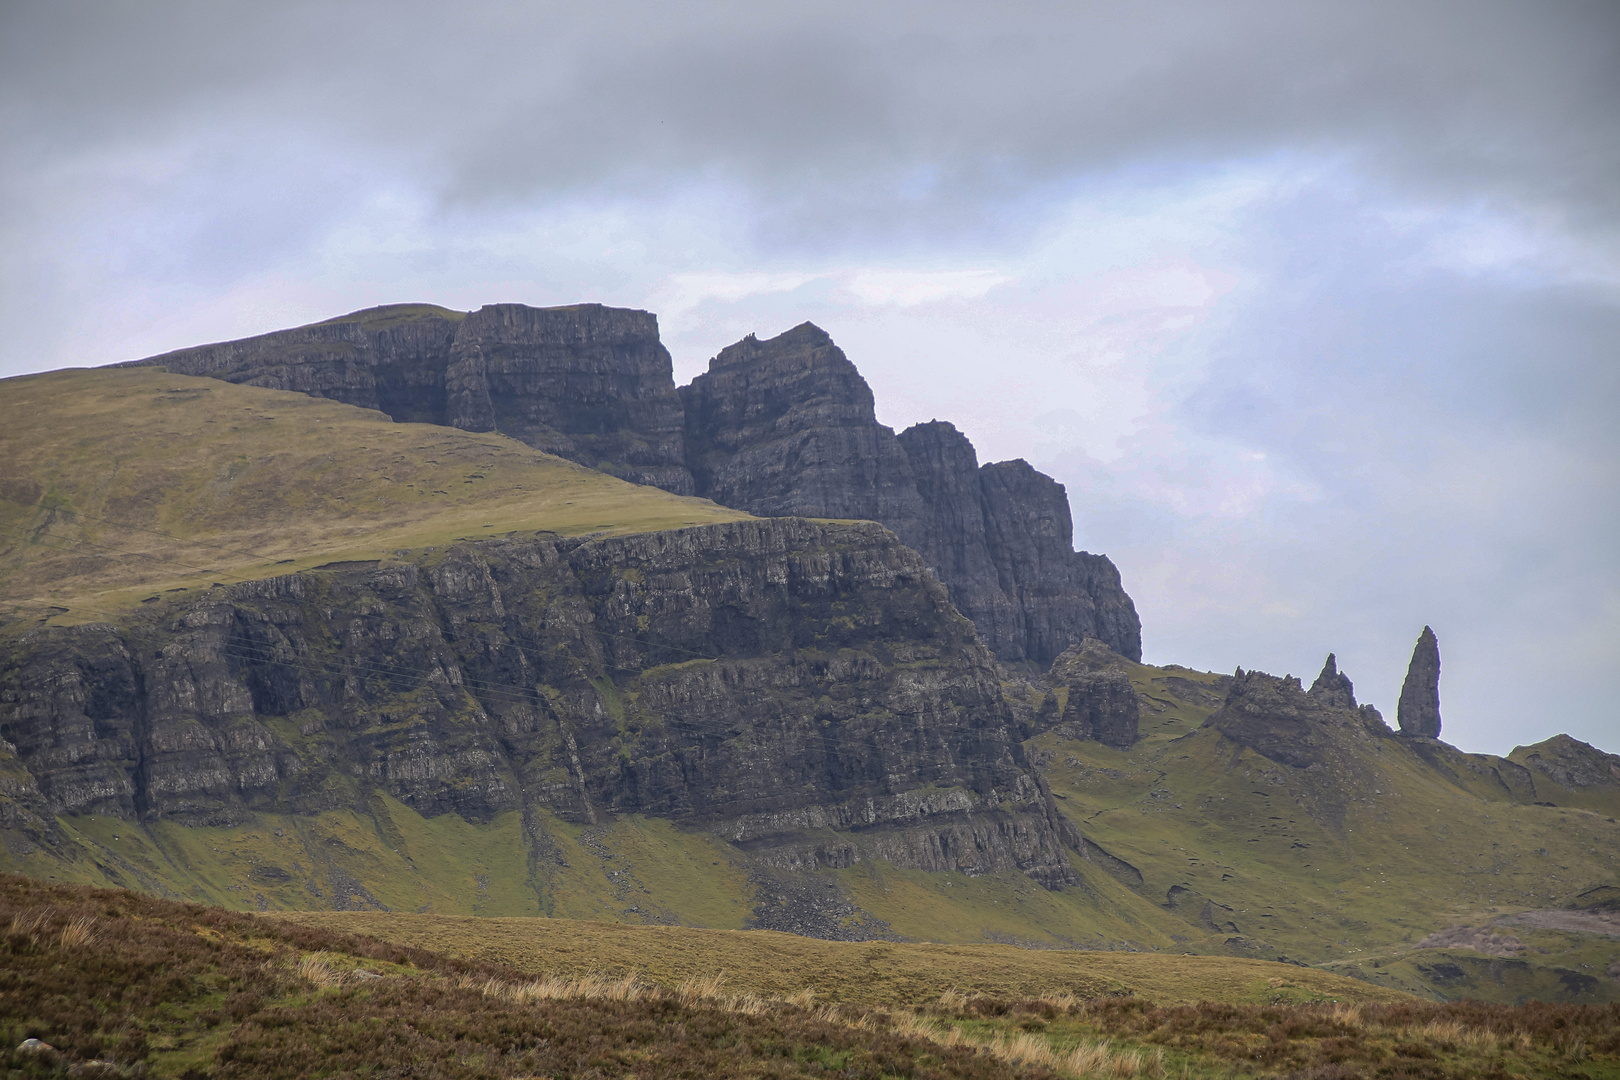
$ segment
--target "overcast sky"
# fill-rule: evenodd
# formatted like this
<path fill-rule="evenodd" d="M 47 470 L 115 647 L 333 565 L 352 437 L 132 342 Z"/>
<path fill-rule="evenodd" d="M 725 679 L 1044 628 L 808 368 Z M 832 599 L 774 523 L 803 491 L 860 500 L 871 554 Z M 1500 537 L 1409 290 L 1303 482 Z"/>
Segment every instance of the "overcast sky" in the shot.
<path fill-rule="evenodd" d="M 1146 659 L 1228 671 L 1237 665 L 1313 677 L 1327 651 L 1391 721 L 1407 656 L 1425 622 L 1442 643 L 1444 737 L 1467 749 L 1501 753 L 1562 731 L 1620 752 L 1620 3 L 1561 2 L 983 3 L 195 3 L 8 0 L 0 9 L 0 375 L 103 363 L 275 329 L 382 303 L 597 302 L 655 310 L 683 382 L 728 342 L 812 320 L 829 330 L 875 387 L 880 419 L 899 428 L 938 416 L 968 432 L 984 461 L 1022 456 L 1068 485 L 1079 546 L 1113 556 L 1143 616 Z"/>

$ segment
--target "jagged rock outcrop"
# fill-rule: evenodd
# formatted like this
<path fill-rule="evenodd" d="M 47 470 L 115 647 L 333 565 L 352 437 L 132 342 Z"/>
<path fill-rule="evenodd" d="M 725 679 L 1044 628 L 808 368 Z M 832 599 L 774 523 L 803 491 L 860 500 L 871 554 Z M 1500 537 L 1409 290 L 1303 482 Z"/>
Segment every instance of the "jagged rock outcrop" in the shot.
<path fill-rule="evenodd" d="M 1064 487 L 1019 459 L 984 466 L 980 471 L 987 544 L 1004 593 L 1009 597 L 1015 620 L 1011 642 L 997 653 L 1007 659 L 1024 659 L 1039 665 L 1046 664 L 1066 647 L 1089 637 L 1099 639 L 1130 660 L 1141 660 L 1140 622 L 1133 604 L 1124 591 L 1117 568 L 1104 556 L 1075 551 L 1069 505 Z"/>
<path fill-rule="evenodd" d="M 1065 488 L 1020 460 L 979 466 L 971 443 L 947 422 L 917 425 L 898 436 L 877 422 L 870 387 L 826 333 L 808 322 L 770 340 L 747 338 L 716 355 L 707 372 L 681 391 L 686 410 L 688 455 L 698 494 L 751 513 L 870 519 L 887 525 L 925 557 L 999 658 L 1044 666 L 1070 645 L 1094 636 L 1134 660 L 1141 656 L 1140 621 L 1108 558 L 1074 550 L 1072 521 Z"/>
<path fill-rule="evenodd" d="M 712 831 L 749 853 L 758 865 L 790 870 L 884 858 L 902 867 L 980 873 L 1018 868 L 1050 888 L 1077 880 L 1064 852 L 1081 843 L 1036 775 L 1025 767 L 990 656 L 917 555 L 877 525 L 822 525 L 791 517 L 591 540 L 536 537 L 465 543 L 408 559 L 349 564 L 217 589 L 166 611 L 144 610 L 126 624 L 32 630 L 10 643 L 11 660 L 0 675 L 0 734 L 8 746 L 0 778 L 36 843 L 59 813 L 229 826 L 255 811 L 303 814 L 362 805 L 382 791 L 427 816 L 453 813 L 478 822 L 509 810 L 544 809 L 585 824 L 615 813 L 646 813 Z"/>
<path fill-rule="evenodd" d="M 1302 770 L 1341 763 L 1340 750 L 1346 741 L 1364 742 L 1389 732 L 1377 710 L 1368 704 L 1354 710 L 1333 705 L 1305 691 L 1295 676 L 1278 677 L 1239 668 L 1235 674 L 1224 705 L 1204 722 L 1204 727 L 1213 728 L 1234 741 L 1280 763 Z"/>
<path fill-rule="evenodd" d="M 1436 636 L 1430 627 L 1425 626 L 1415 646 L 1401 692 L 1397 709 L 1397 722 L 1401 735 L 1438 738 L 1441 730 L 1439 695 L 1440 658 Z"/>
<path fill-rule="evenodd" d="M 174 352 L 143 360 L 178 372 L 327 397 L 413 421 L 508 434 L 527 444 L 638 483 L 703 497 L 762 516 L 805 516 L 879 521 L 921 552 L 1000 659 L 1044 666 L 1069 645 L 1094 636 L 1133 660 L 1141 658 L 1140 621 L 1112 563 L 1104 556 L 1074 551 L 1071 512 L 1063 486 L 1019 460 L 980 466 L 968 439 L 945 422 L 918 425 L 899 435 L 877 422 L 870 387 L 824 331 L 807 323 L 765 341 L 749 336 L 713 358 L 708 372 L 677 392 L 668 351 L 659 342 L 655 315 L 591 304 L 541 309 L 503 303 L 465 314 L 425 305 L 395 305 L 264 336 Z"/>
<path fill-rule="evenodd" d="M 1352 710 L 1357 708 L 1353 685 L 1349 678 L 1337 670 L 1335 654 L 1329 653 L 1322 670 L 1307 692 L 1309 696 L 1325 705 L 1335 708 Z"/>
<path fill-rule="evenodd" d="M 396 305 L 371 309 L 321 323 L 242 340 L 176 351 L 140 361 L 183 373 L 314 395 L 385 412 L 398 421 L 435 423 L 475 431 L 499 431 L 535 447 L 628 480 L 690 495 L 693 490 L 684 455 L 682 406 L 674 388 L 671 357 L 659 340 L 656 315 L 591 303 L 550 309 L 497 303 L 467 314 L 424 305 Z"/>
<path fill-rule="evenodd" d="M 1059 730 L 1075 738 L 1089 738 L 1120 749 L 1129 748 L 1139 737 L 1140 701 L 1123 666 L 1123 658 L 1096 639 L 1088 639 L 1080 645 L 1068 648 L 1054 662 L 1044 681 L 1054 688 L 1067 688 L 1064 708 L 1056 717 Z"/>

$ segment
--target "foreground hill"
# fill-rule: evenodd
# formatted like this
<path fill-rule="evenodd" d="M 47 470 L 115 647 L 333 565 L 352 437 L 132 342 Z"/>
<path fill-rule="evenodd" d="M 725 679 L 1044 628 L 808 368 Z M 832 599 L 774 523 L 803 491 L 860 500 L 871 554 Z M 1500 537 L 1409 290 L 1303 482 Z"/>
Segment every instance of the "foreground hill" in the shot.
<path fill-rule="evenodd" d="M 411 935 L 450 937 L 463 957 L 352 933 L 118 892 L 0 880 L 0 1064 L 12 1075 L 213 1077 L 400 1075 L 446 1077 L 629 1076 L 951 1078 L 1327 1076 L 1341 1077 L 1614 1076 L 1620 1069 L 1620 1013 L 1615 1006 L 1431 1004 L 1348 980 L 1250 961 L 1207 959 L 1173 969 L 1160 957 L 1036 953 L 1018 949 L 837 945 L 775 935 L 585 926 L 533 940 L 507 921 L 414 919 Z M 326 916 L 385 929 L 406 924 L 400 917 Z M 952 981 L 959 967 L 990 992 L 965 992 Z M 486 940 L 511 962 L 464 958 L 487 951 Z M 601 967 L 584 955 L 601 948 Z M 713 965 L 738 962 L 724 975 Z"/>

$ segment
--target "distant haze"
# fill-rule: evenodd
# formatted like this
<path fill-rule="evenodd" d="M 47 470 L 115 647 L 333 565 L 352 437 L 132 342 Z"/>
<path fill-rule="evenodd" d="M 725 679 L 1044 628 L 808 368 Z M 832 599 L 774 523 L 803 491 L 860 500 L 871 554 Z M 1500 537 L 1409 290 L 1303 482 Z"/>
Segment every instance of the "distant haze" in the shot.
<path fill-rule="evenodd" d="M 951 419 L 990 461 L 1021 455 L 1068 485 L 1079 546 L 1113 556 L 1142 613 L 1147 660 L 1314 676 L 1327 652 L 1391 721 L 1407 656 L 1425 622 L 1440 635 L 1444 739 L 1496 753 L 1561 732 L 1620 751 L 1620 4 L 1604 2 L 913 4 L 80 3 L 13 0 L 0 9 L 0 375 L 101 363 L 285 327 L 380 303 L 599 302 L 656 311 L 684 383 L 725 343 L 812 320 L 829 331 L 871 381 L 886 424 Z"/>

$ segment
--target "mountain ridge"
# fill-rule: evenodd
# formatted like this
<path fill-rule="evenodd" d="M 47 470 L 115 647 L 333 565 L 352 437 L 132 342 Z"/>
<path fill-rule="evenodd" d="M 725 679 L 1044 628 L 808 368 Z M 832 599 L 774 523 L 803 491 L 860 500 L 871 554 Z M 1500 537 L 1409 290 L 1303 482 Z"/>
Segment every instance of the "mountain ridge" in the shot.
<path fill-rule="evenodd" d="M 237 341 L 187 348 L 129 363 L 325 397 L 411 421 L 506 434 L 526 444 L 630 481 L 703 497 L 754 515 L 878 520 L 923 554 L 999 658 L 1044 667 L 1064 649 L 1090 635 L 1131 658 L 1141 657 L 1140 620 L 1107 556 L 1074 551 L 1071 512 L 1064 487 L 1020 461 L 979 465 L 968 439 L 948 425 L 919 424 L 899 436 L 876 420 L 871 389 L 826 332 L 808 322 L 764 341 L 751 335 L 715 355 L 708 371 L 678 389 L 652 313 L 587 304 L 552 308 L 496 303 L 466 314 L 426 305 L 392 305 Z M 949 489 L 957 496 L 953 513 L 931 499 Z"/>

